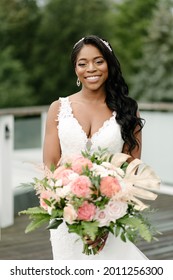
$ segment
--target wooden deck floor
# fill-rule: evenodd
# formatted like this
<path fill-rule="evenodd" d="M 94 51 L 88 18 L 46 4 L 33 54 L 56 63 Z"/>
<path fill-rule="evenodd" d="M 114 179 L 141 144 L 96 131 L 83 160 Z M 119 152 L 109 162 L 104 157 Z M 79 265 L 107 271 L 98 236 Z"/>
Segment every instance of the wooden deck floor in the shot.
<path fill-rule="evenodd" d="M 43 229 L 43 228 L 31 233 L 27 234 L 24 233 L 25 228 L 29 221 L 27 216 L 22 215 L 15 218 L 15 222 L 13 226 L 6 228 L 1 230 L 0 253 L 0 260 L 52 260 L 51 246 L 49 238 L 49 232 Z M 168 195 L 160 194 L 158 198 L 152 203 L 152 207 L 159 209 L 152 217 L 154 223 L 157 227 L 157 229 L 161 231 L 163 235 L 159 236 L 158 235 L 159 241 L 148 243 L 142 241 L 137 244 L 139 248 L 149 259 L 154 260 L 173 260 L 173 196 Z"/>

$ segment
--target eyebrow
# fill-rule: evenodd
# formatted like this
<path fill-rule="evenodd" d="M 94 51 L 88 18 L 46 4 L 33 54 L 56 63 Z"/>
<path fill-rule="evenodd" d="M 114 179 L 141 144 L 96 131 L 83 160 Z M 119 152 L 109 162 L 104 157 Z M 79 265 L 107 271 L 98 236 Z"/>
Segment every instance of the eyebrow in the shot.
<path fill-rule="evenodd" d="M 100 58 L 105 58 L 102 56 L 98 56 L 93 58 L 94 60 Z M 87 58 L 86 58 L 81 58 L 78 60 L 76 61 L 87 60 Z"/>

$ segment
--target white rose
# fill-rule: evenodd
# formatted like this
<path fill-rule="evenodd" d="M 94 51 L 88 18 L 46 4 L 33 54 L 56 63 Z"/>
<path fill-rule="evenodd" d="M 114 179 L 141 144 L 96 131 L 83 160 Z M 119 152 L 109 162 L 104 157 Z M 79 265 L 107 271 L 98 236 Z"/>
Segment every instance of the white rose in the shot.
<path fill-rule="evenodd" d="M 102 210 L 101 209 L 97 209 L 96 212 L 94 219 L 98 221 L 99 223 L 99 227 L 105 226 L 109 226 L 111 220 L 110 219 L 106 210 L 106 208 Z"/>
<path fill-rule="evenodd" d="M 107 205 L 106 208 L 106 210 L 111 221 L 115 221 L 120 218 L 124 216 L 127 212 L 128 205 L 127 204 L 127 203 L 120 201 L 116 201 L 110 200 Z"/>

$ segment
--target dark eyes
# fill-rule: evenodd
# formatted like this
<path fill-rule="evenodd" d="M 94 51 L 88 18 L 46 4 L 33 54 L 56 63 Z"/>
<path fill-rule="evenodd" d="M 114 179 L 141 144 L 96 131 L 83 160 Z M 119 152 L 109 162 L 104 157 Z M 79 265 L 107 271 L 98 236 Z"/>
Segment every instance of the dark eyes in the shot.
<path fill-rule="evenodd" d="M 78 63 L 78 66 L 83 67 L 87 64 L 85 63 Z"/>
<path fill-rule="evenodd" d="M 101 60 L 96 60 L 94 63 L 94 64 L 99 65 L 100 65 L 105 62 L 104 61 L 103 59 L 99 59 Z M 82 62 L 78 63 L 78 66 L 83 67 L 87 66 L 88 63 L 87 62 L 85 63 L 80 63 Z"/>
<path fill-rule="evenodd" d="M 96 64 L 101 64 L 105 61 L 103 60 L 100 60 L 96 61 Z"/>

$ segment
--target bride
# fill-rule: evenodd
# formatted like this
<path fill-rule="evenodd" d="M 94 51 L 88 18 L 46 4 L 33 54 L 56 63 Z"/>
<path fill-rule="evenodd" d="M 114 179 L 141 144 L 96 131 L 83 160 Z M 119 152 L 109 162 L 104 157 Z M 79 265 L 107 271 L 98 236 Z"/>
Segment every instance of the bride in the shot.
<path fill-rule="evenodd" d="M 78 153 L 83 150 L 90 148 L 93 152 L 99 147 L 104 148 L 108 148 L 110 153 L 123 152 L 131 155 L 131 159 L 140 158 L 141 154 L 141 132 L 143 125 L 142 120 L 139 115 L 137 102 L 128 96 L 128 88 L 124 80 L 119 63 L 114 53 L 110 44 L 106 41 L 94 35 L 90 35 L 79 40 L 74 46 L 72 51 L 71 58 L 77 77 L 77 86 L 82 85 L 80 90 L 76 93 L 64 98 L 60 98 L 51 104 L 47 117 L 43 154 L 43 159 L 45 166 L 49 167 L 53 164 L 56 165 L 61 157 Z M 50 230 L 53 258 L 61 260 L 93 259 L 98 260 L 107 260 L 112 259 L 122 260 L 138 259 L 147 259 L 131 241 L 123 242 L 120 238 L 116 238 L 110 233 L 107 239 L 105 246 L 99 254 L 88 256 L 82 253 L 82 243 L 74 233 L 69 234 L 65 223 L 62 223 L 58 228 Z"/>

